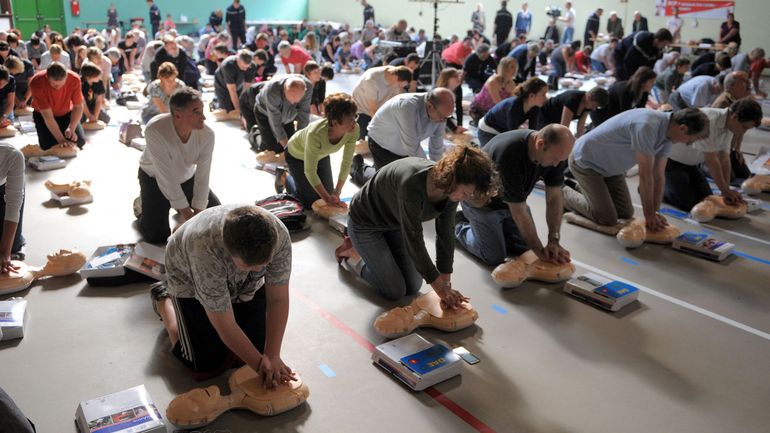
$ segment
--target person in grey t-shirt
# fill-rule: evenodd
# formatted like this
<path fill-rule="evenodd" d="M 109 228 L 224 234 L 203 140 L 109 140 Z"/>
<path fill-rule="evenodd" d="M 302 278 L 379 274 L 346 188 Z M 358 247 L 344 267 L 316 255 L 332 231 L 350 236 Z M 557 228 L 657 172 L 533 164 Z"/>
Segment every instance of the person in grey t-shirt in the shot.
<path fill-rule="evenodd" d="M 291 240 L 285 226 L 270 212 L 257 206 L 234 204 L 207 209 L 180 227 L 172 236 L 166 250 L 167 281 L 152 288 L 153 307 L 162 319 L 173 347 L 173 354 L 200 377 L 216 375 L 232 365 L 238 358 L 259 373 L 268 388 L 295 378 L 292 370 L 281 360 L 281 347 L 289 311 L 289 285 L 292 255 Z"/>
<path fill-rule="evenodd" d="M 309 124 L 310 108 L 313 90 L 313 85 L 308 79 L 301 75 L 291 74 L 267 82 L 257 96 L 254 106 L 254 113 L 261 137 L 261 151 L 271 150 L 277 153 L 282 153 L 288 144 L 288 139 L 296 132 L 294 122 L 297 121 L 296 129 L 303 129 Z"/>
<path fill-rule="evenodd" d="M 563 188 L 565 207 L 601 225 L 616 225 L 619 219 L 632 218 L 634 211 L 625 178 L 625 172 L 637 163 L 639 167 L 640 193 L 647 230 L 656 231 L 663 229 L 667 223 L 664 217 L 657 213 L 663 196 L 666 164 L 673 142 L 689 144 L 708 133 L 708 119 L 704 113 L 696 109 L 685 109 L 670 114 L 642 108 L 626 111 L 611 118 L 598 127 L 578 139 L 569 160 L 569 167 L 578 183 L 579 191 L 569 187 Z"/>

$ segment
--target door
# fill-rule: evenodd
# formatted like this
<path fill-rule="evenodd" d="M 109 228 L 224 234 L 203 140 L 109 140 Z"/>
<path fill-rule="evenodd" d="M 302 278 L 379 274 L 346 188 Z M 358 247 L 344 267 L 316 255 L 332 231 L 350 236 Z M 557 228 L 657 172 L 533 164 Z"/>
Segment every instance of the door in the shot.
<path fill-rule="evenodd" d="M 64 5 L 62 0 L 13 0 L 13 4 L 14 26 L 20 30 L 26 39 L 37 30 L 48 24 L 51 29 L 66 35 L 66 31 L 64 17 Z"/>

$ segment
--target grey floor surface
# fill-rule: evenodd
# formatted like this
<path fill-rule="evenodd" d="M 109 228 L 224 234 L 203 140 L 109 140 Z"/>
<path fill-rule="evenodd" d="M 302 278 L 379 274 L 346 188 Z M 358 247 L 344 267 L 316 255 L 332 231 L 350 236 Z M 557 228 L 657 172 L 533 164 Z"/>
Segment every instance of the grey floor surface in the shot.
<path fill-rule="evenodd" d="M 342 239 L 322 221 L 313 217 L 311 230 L 294 237 L 291 310 L 282 356 L 307 382 L 312 393 L 307 405 L 277 417 L 265 418 L 245 412 L 230 412 L 200 431 L 217 432 L 551 432 L 711 432 L 770 432 L 770 374 L 770 209 L 764 193 L 765 209 L 738 221 L 716 220 L 704 228 L 735 244 L 742 255 L 717 264 L 682 254 L 665 247 L 650 245 L 626 251 L 613 238 L 564 223 L 562 244 L 571 251 L 579 271 L 594 270 L 625 279 L 643 288 L 640 301 L 621 314 L 609 314 L 564 295 L 560 286 L 531 282 L 506 291 L 493 284 L 489 270 L 458 247 L 455 259 L 454 285 L 470 297 L 480 316 L 477 325 L 454 334 L 420 331 L 425 336 L 464 346 L 481 359 L 479 364 L 466 367 L 462 376 L 440 384 L 432 394 L 411 392 L 371 364 L 367 343 L 383 343 L 370 324 L 378 314 L 399 304 L 379 300 L 368 288 L 337 266 L 332 252 Z M 73 414 L 79 401 L 144 383 L 162 411 L 175 395 L 197 386 L 226 383 L 225 377 L 197 384 L 168 352 L 170 344 L 152 310 L 146 284 L 111 288 L 92 288 L 77 276 L 41 281 L 20 294 L 30 301 L 30 320 L 24 340 L 0 343 L 0 384 L 43 432 L 73 432 Z M 64 169 L 45 173 L 28 171 L 24 222 L 29 265 L 43 265 L 46 253 L 73 246 L 89 254 L 98 246 L 138 240 L 130 205 L 138 193 L 137 171 L 140 152 L 118 143 L 116 125 L 90 135 L 85 150 Z M 210 186 L 224 203 L 249 202 L 272 194 L 273 176 L 255 169 L 254 156 L 242 132 L 234 123 L 209 123 L 218 133 Z M 93 179 L 94 203 L 67 209 L 52 206 L 42 182 L 48 179 Z M 743 149 L 751 155 L 770 145 L 770 132 L 750 131 Z M 540 232 L 544 235 L 545 197 L 535 192 L 528 200 Z M 356 76 L 338 74 L 328 90 L 351 90 Z M 8 141 L 20 146 L 37 141 L 34 136 L 18 136 Z M 435 237 L 432 224 L 424 225 L 430 251 Z M 684 230 L 704 229 L 673 218 L 672 223 Z M 123 119 L 131 114 L 115 107 L 113 117 Z M 356 188 L 348 183 L 343 195 L 352 196 Z M 638 178 L 629 178 L 629 188 L 635 192 Z"/>

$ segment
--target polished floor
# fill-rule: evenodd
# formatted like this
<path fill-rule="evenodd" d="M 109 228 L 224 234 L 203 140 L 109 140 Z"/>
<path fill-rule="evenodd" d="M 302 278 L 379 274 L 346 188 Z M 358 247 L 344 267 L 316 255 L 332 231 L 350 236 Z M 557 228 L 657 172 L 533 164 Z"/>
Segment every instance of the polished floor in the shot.
<path fill-rule="evenodd" d="M 469 296 L 481 316 L 475 326 L 451 335 L 421 330 L 421 335 L 464 346 L 482 360 L 474 366 L 465 365 L 463 374 L 426 392 L 412 392 L 370 364 L 370 345 L 383 342 L 370 325 L 376 315 L 399 304 L 382 301 L 337 265 L 332 252 L 342 239 L 322 221 L 312 216 L 311 229 L 294 237 L 291 311 L 283 347 L 283 359 L 300 373 L 312 391 L 308 404 L 277 417 L 265 418 L 246 412 L 229 412 L 199 432 L 520 432 L 524 433 L 677 432 L 764 432 L 770 424 L 768 367 L 770 355 L 770 195 L 764 193 L 764 209 L 737 221 L 716 220 L 700 227 L 672 218 L 672 223 L 683 230 L 707 230 L 736 245 L 739 255 L 717 264 L 654 245 L 626 251 L 613 238 L 564 223 L 562 244 L 570 250 L 580 273 L 588 270 L 630 282 L 643 290 L 639 302 L 620 314 L 609 314 L 564 295 L 559 284 L 526 283 L 517 289 L 502 290 L 491 281 L 490 270 L 457 247 L 453 284 Z M 197 386 L 226 383 L 225 377 L 197 384 L 171 355 L 163 327 L 152 312 L 146 283 L 112 288 L 92 288 L 77 276 L 40 281 L 18 295 L 29 299 L 30 319 L 24 340 L 0 343 L 0 383 L 42 432 L 72 432 L 77 402 L 144 383 L 162 411 L 177 394 Z M 140 152 L 118 142 L 117 124 L 90 135 L 84 151 L 63 170 L 27 173 L 25 220 L 28 264 L 43 265 L 46 253 L 73 246 L 89 254 L 98 246 L 138 240 L 131 205 L 138 192 L 137 171 Z M 210 185 L 223 203 L 250 202 L 272 194 L 273 176 L 255 169 L 254 155 L 237 124 L 210 122 L 218 135 Z M 52 206 L 42 182 L 48 179 L 92 179 L 94 203 L 68 209 Z M 748 133 L 744 147 L 748 158 L 770 148 L 770 133 L 756 130 Z M 537 190 L 528 201 L 543 236 L 545 199 Z M 329 84 L 329 91 L 351 90 L 356 76 L 340 74 Z M 136 113 L 115 107 L 111 115 L 122 121 Z M 19 146 L 36 141 L 34 135 L 7 140 Z M 432 224 L 424 225 L 430 251 L 435 237 Z M 356 188 L 348 183 L 342 195 L 351 196 Z M 629 178 L 629 188 L 634 192 L 639 178 Z"/>

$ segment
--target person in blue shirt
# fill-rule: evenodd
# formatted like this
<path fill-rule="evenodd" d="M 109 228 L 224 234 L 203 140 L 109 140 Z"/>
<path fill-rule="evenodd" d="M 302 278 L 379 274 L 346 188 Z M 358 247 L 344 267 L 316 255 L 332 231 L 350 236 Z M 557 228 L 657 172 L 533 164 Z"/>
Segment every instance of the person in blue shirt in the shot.
<path fill-rule="evenodd" d="M 522 9 L 517 13 L 515 23 L 515 33 L 517 37 L 522 34 L 529 34 L 531 29 L 532 23 L 532 13 L 528 10 L 528 6 L 527 2 L 522 4 Z"/>
<path fill-rule="evenodd" d="M 689 144 L 707 135 L 709 131 L 709 120 L 702 111 L 690 108 L 670 113 L 665 113 L 643 108 L 626 111 L 613 117 L 577 140 L 569 160 L 569 168 L 578 184 L 579 191 L 568 186 L 563 188 L 565 207 L 601 225 L 610 226 L 617 224 L 619 219 L 633 218 L 634 208 L 624 174 L 635 165 L 639 165 L 639 191 L 647 230 L 654 232 L 664 229 L 667 224 L 666 219 L 658 213 L 663 196 L 665 181 L 665 170 L 673 142 Z"/>
<path fill-rule="evenodd" d="M 155 39 L 160 28 L 161 18 L 161 14 L 158 6 L 154 2 L 153 0 L 146 0 L 149 7 L 150 21 L 152 32 L 150 39 Z"/>
<path fill-rule="evenodd" d="M 479 122 L 478 136 L 481 147 L 498 134 L 519 128 L 525 121 L 532 127 L 536 126 L 539 116 L 539 108 L 543 106 L 546 101 L 547 84 L 538 78 L 532 77 L 515 88 L 514 95 L 503 100 L 490 109 Z"/>

